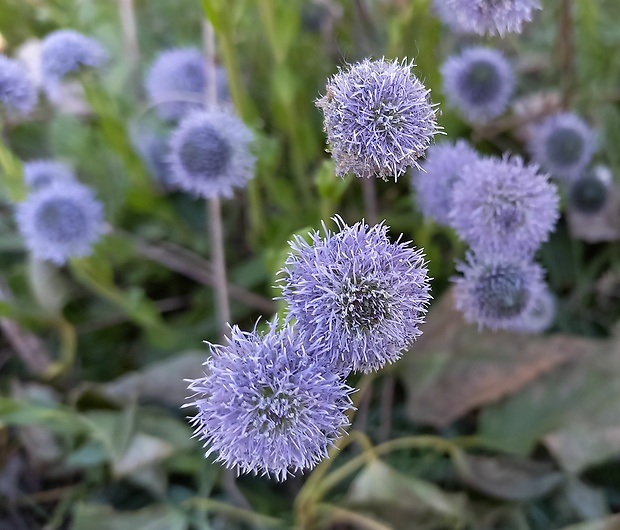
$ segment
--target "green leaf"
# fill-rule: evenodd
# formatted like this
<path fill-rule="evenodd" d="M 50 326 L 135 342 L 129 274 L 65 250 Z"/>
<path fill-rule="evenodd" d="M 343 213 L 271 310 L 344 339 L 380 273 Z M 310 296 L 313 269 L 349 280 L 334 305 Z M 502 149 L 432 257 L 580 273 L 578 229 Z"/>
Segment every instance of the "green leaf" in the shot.
<path fill-rule="evenodd" d="M 78 503 L 74 510 L 71 530 L 187 530 L 189 526 L 185 516 L 174 508 L 163 506 L 155 506 L 136 511 L 115 512 L 110 506 L 92 504 Z"/>

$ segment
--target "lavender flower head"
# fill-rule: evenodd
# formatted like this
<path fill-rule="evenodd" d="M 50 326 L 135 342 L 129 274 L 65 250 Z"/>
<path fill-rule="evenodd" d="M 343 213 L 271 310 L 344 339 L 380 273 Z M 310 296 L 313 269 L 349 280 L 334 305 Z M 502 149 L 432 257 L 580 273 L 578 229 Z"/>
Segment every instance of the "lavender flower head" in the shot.
<path fill-rule="evenodd" d="M 548 329 L 554 322 L 556 314 L 556 299 L 549 289 L 546 287 L 537 294 L 534 300 L 534 303 L 530 306 L 530 310 L 523 315 L 522 321 L 516 330 L 534 334 L 541 333 Z"/>
<path fill-rule="evenodd" d="M 327 84 L 326 95 L 317 100 L 316 105 L 324 111 L 324 128 L 332 155 L 336 165 L 336 175 L 343 176 L 350 171 L 358 177 L 370 178 L 374 175 L 386 180 L 390 177 L 398 178 L 411 166 L 419 167 L 416 161 L 424 154 L 434 136 L 439 130 L 436 119 L 436 110 L 429 100 L 429 91 L 411 71 L 414 63 L 366 59 L 334 74 Z"/>
<path fill-rule="evenodd" d="M 458 109 L 461 114 L 468 120 L 472 122 L 486 122 L 502 114 L 505 110 L 514 91 L 515 83 L 514 73 L 508 61 L 500 51 L 486 47 L 471 47 L 466 49 L 459 55 L 449 57 L 441 68 L 443 79 L 443 89 L 449 103 Z"/>
<path fill-rule="evenodd" d="M 199 50 L 192 48 L 182 48 L 163 51 L 156 57 L 145 79 L 145 88 L 150 102 L 157 105 L 157 111 L 162 118 L 169 120 L 179 120 L 189 111 L 203 108 L 207 82 L 206 59 Z M 220 100 L 226 99 L 228 93 L 225 69 L 217 67 L 215 80 L 217 93 Z"/>
<path fill-rule="evenodd" d="M 573 179 L 580 175 L 591 159 L 596 147 L 595 135 L 591 128 L 578 116 L 573 113 L 560 113 L 548 117 L 540 124 L 532 128 L 528 147 L 534 161 L 535 161 L 555 176 L 568 179 Z"/>
<path fill-rule="evenodd" d="M 27 114 L 34 108 L 37 98 L 36 90 L 27 70 L 20 62 L 9 58 L 0 54 L 0 102 L 8 111 L 12 112 L 16 111 L 23 114 Z"/>
<path fill-rule="evenodd" d="M 423 321 L 430 295 L 429 281 L 422 252 L 403 242 L 392 243 L 387 236 L 388 228 L 383 223 L 370 227 L 362 221 L 348 227 L 340 217 L 334 217 L 340 232 L 333 233 L 324 228 L 324 239 L 316 231 L 310 235 L 310 243 L 298 235 L 290 244 L 292 249 L 282 270 L 283 298 L 288 304 L 288 316 L 310 344 L 317 345 L 326 361 L 337 369 L 347 373 L 351 370 L 369 372 L 396 361 L 421 333 L 419 326 Z"/>
<path fill-rule="evenodd" d="M 327 449 L 349 423 L 344 412 L 352 406 L 349 395 L 352 390 L 310 351 L 306 351 L 290 325 L 277 331 L 277 322 L 273 322 L 266 333 L 244 332 L 234 325 L 227 345 L 210 345 L 212 356 L 206 361 L 205 377 L 190 381 L 189 389 L 194 392 L 193 402 L 186 406 L 196 406 L 198 412 L 192 421 L 196 434 L 208 447 L 207 455 L 217 452 L 217 460 L 242 473 L 251 473 L 273 476 L 278 480 L 284 480 L 292 473 L 310 469 L 327 456 Z"/>
<path fill-rule="evenodd" d="M 219 110 L 195 111 L 186 116 L 171 136 L 169 159 L 173 182 L 182 189 L 201 197 L 232 197 L 233 188 L 245 186 L 254 175 L 255 158 L 250 151 L 253 135 L 246 125 L 236 116 L 228 112 Z"/>
<path fill-rule="evenodd" d="M 535 251 L 549 237 L 559 217 L 559 200 L 556 187 L 548 180 L 547 175 L 539 172 L 537 165 L 525 165 L 520 156 L 502 158 L 491 157 L 483 158 L 462 169 L 461 178 L 453 187 L 453 207 L 450 215 L 451 223 L 460 238 L 470 244 L 474 251 L 496 252 L 508 247 L 515 253 L 527 253 Z"/>
<path fill-rule="evenodd" d="M 446 141 L 429 146 L 425 160 L 420 170 L 412 170 L 412 183 L 415 189 L 417 203 L 424 216 L 431 218 L 443 225 L 450 225 L 450 212 L 452 208 L 452 196 L 454 184 L 460 179 L 463 168 L 477 161 L 479 156 L 474 149 L 464 140 L 459 140 L 455 143 Z"/>
<path fill-rule="evenodd" d="M 29 161 L 23 164 L 23 171 L 24 181 L 31 190 L 36 190 L 41 189 L 55 183 L 67 183 L 75 181 L 75 175 L 66 164 L 54 160 L 42 159 Z"/>
<path fill-rule="evenodd" d="M 532 313 L 540 294 L 545 288 L 543 269 L 529 258 L 505 252 L 482 255 L 468 253 L 467 261 L 457 263 L 457 270 L 463 274 L 452 279 L 455 284 L 454 296 L 456 308 L 461 311 L 465 320 L 471 323 L 477 323 L 479 328 L 523 330 L 527 316 Z"/>
<path fill-rule="evenodd" d="M 447 0 L 432 0 L 432 9 L 442 23 L 449 27 L 452 31 L 460 33 L 466 33 L 471 32 L 471 29 L 465 29 L 462 25 L 458 16 L 453 7 L 449 4 Z"/>
<path fill-rule="evenodd" d="M 610 169 L 607 166 L 599 165 L 586 172 L 579 178 L 571 182 L 568 193 L 568 201 L 570 209 L 584 215 L 594 215 L 602 211 L 605 207 L 608 201 L 610 194 L 610 190 L 613 184 L 613 176 Z"/>
<path fill-rule="evenodd" d="M 76 182 L 56 182 L 30 194 L 26 200 L 16 206 L 16 220 L 27 247 L 35 257 L 54 262 L 60 265 L 66 262 L 68 258 L 90 255 L 92 247 L 105 230 L 102 204 L 95 198 L 90 188 Z"/>
<path fill-rule="evenodd" d="M 59 83 L 69 74 L 76 72 L 84 68 L 99 68 L 104 64 L 108 56 L 107 52 L 98 41 L 71 29 L 61 29 L 48 34 L 43 41 L 41 52 L 41 65 L 43 81 L 48 91 L 54 91 Z"/>
<path fill-rule="evenodd" d="M 447 4 L 447 9 L 454 9 L 454 16 L 459 20 L 459 25 L 467 31 L 475 32 L 481 35 L 487 34 L 504 36 L 505 33 L 514 32 L 520 33 L 525 22 L 531 21 L 535 10 L 541 9 L 540 0 L 441 0 Z"/>

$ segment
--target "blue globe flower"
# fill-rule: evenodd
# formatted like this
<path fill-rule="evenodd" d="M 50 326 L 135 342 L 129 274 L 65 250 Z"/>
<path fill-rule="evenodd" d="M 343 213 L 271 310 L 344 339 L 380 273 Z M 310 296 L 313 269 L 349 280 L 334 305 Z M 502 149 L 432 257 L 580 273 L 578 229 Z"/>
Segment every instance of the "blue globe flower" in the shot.
<path fill-rule="evenodd" d="M 347 70 L 341 70 L 328 81 L 326 94 L 315 102 L 324 112 L 324 127 L 331 152 L 336 165 L 336 174 L 342 176 L 350 172 L 359 177 L 399 178 L 410 166 L 418 167 L 416 162 L 424 153 L 430 144 L 433 137 L 439 130 L 436 119 L 436 110 L 429 100 L 429 91 L 411 71 L 412 63 L 381 60 L 366 60 L 350 66 Z"/>
<path fill-rule="evenodd" d="M 69 258 L 90 255 L 93 245 L 105 230 L 102 204 L 95 198 L 90 188 L 76 182 L 57 182 L 32 193 L 16 207 L 16 220 L 27 247 L 35 257 L 61 264 L 65 263 Z"/>
<path fill-rule="evenodd" d="M 254 175 L 255 158 L 250 151 L 253 134 L 241 120 L 231 113 L 219 110 L 208 111 L 195 111 L 187 115 L 171 136 L 169 159 L 173 181 L 182 189 L 201 197 L 232 197 L 234 188 L 244 187 Z"/>
<path fill-rule="evenodd" d="M 477 161 L 479 157 L 476 151 L 465 140 L 457 140 L 456 144 L 448 141 L 430 145 L 420 170 L 412 170 L 412 184 L 416 193 L 416 200 L 419 208 L 425 217 L 431 218 L 442 225 L 450 225 L 450 214 L 453 202 L 452 197 L 454 185 L 461 177 L 464 168 Z"/>
<path fill-rule="evenodd" d="M 234 325 L 227 345 L 210 345 L 211 357 L 206 361 L 204 377 L 190 381 L 189 389 L 195 393 L 190 404 L 198 410 L 192 421 L 196 434 L 208 448 L 207 454 L 216 453 L 218 461 L 243 473 L 263 474 L 283 481 L 292 473 L 310 469 L 327 456 L 327 449 L 342 433 L 348 422 L 345 411 L 352 406 L 349 395 L 352 390 L 315 355 L 312 349 L 306 350 L 299 337 L 289 325 L 278 331 L 276 322 L 272 322 L 266 333 L 244 332 Z"/>
<path fill-rule="evenodd" d="M 456 308 L 461 311 L 466 322 L 477 323 L 479 328 L 488 327 L 492 329 L 511 329 L 521 331 L 528 321 L 528 316 L 534 311 L 540 295 L 545 289 L 543 269 L 530 258 L 506 253 L 478 254 L 469 253 L 466 262 L 457 263 L 457 270 L 463 274 L 452 279 L 455 284 L 454 296 Z"/>
<path fill-rule="evenodd" d="M 553 115 L 548 117 L 538 125 L 532 128 L 528 147 L 534 161 L 535 161 L 555 176 L 571 180 L 579 176 L 592 159 L 596 146 L 595 134 L 589 126 L 576 114 L 567 112 Z"/>
<path fill-rule="evenodd" d="M 44 159 L 26 161 L 23 165 L 23 171 L 24 181 L 31 190 L 36 190 L 41 189 L 55 183 L 68 183 L 76 180 L 75 176 L 71 169 L 65 164 L 59 161 Z"/>
<path fill-rule="evenodd" d="M 77 72 L 84 68 L 101 68 L 107 59 L 108 54 L 102 45 L 96 40 L 71 29 L 61 29 L 48 34 L 43 41 L 41 52 L 41 65 L 43 81 L 48 91 L 54 91 L 58 84 L 69 74 Z"/>
<path fill-rule="evenodd" d="M 199 50 L 192 48 L 167 49 L 157 55 L 145 79 L 145 88 L 150 102 L 157 105 L 157 111 L 162 118 L 169 120 L 179 120 L 190 111 L 203 108 L 207 83 L 206 59 Z M 216 90 L 220 101 L 228 98 L 227 80 L 225 70 L 220 67 L 216 67 Z"/>
<path fill-rule="evenodd" d="M 537 165 L 526 165 L 519 156 L 507 157 L 502 158 L 490 157 L 482 158 L 462 169 L 461 178 L 453 187 L 453 206 L 450 216 L 451 224 L 461 239 L 466 242 L 477 252 L 481 251 L 489 253 L 503 251 L 508 248 L 515 254 L 531 254 L 549 237 L 559 217 L 559 201 L 556 186 L 549 181 L 546 174 L 539 172 Z"/>
<path fill-rule="evenodd" d="M 308 343 L 317 345 L 326 361 L 337 369 L 346 373 L 353 371 L 369 372 L 396 361 L 421 333 L 419 326 L 423 321 L 430 298 L 430 288 L 423 253 L 403 241 L 391 242 L 384 223 L 370 227 L 361 221 L 348 227 L 341 218 L 335 217 L 339 232 L 333 233 L 325 229 L 324 239 L 316 231 L 310 235 L 310 244 L 299 235 L 290 243 L 292 250 L 280 272 L 283 289 L 282 297 L 288 304 L 288 315 Z"/>
<path fill-rule="evenodd" d="M 448 9 L 452 9 L 461 27 L 468 31 L 475 32 L 481 35 L 487 34 L 504 36 L 505 33 L 514 32 L 520 33 L 525 22 L 530 22 L 535 11 L 541 9 L 540 0 L 441 0 L 446 3 Z"/>
<path fill-rule="evenodd" d="M 10 112 L 16 112 L 26 114 L 33 110 L 37 100 L 36 90 L 25 67 L 18 61 L 8 58 L 4 55 L 0 55 L 0 103 Z"/>
<path fill-rule="evenodd" d="M 502 114 L 506 109 L 514 90 L 515 82 L 513 71 L 508 61 L 500 51 L 485 47 L 473 47 L 464 50 L 460 55 L 452 56 L 445 62 L 441 69 L 443 77 L 443 89 L 449 103 L 458 109 L 461 114 L 468 120 L 472 122 L 486 122 Z"/>

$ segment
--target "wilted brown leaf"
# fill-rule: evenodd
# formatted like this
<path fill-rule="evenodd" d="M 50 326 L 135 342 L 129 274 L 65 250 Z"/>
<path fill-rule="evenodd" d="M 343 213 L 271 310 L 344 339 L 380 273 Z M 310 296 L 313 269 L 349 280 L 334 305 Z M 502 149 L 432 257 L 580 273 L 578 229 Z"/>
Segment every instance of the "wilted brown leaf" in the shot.
<path fill-rule="evenodd" d="M 409 353 L 405 355 L 400 373 L 407 392 L 407 416 L 413 421 L 440 427 L 446 426 L 475 408 L 515 392 L 544 373 L 561 364 L 584 355 L 600 346 L 597 341 L 582 338 L 559 335 L 544 337 L 508 332 L 478 331 L 475 325 L 465 324 L 459 312 L 454 309 L 452 297 L 450 291 L 430 310 L 422 335 Z"/>
<path fill-rule="evenodd" d="M 457 460 L 457 468 L 462 479 L 473 488 L 492 497 L 514 501 L 526 500 L 543 496 L 559 486 L 563 479 L 563 474 L 553 470 L 553 466 L 546 463 L 510 456 L 487 457 L 481 456 L 464 455 L 461 459 Z"/>
<path fill-rule="evenodd" d="M 573 380 L 578 380 L 579 374 L 583 380 L 591 371 L 605 375 L 604 383 L 599 385 L 599 389 L 608 388 L 607 399 L 601 402 L 601 406 L 592 408 L 585 413 L 575 417 L 561 428 L 545 437 L 545 443 L 563 468 L 568 471 L 576 473 L 590 466 L 604 461 L 616 455 L 620 455 L 620 328 L 610 345 L 588 362 L 575 363 Z M 567 381 L 558 381 L 558 384 L 567 384 Z"/>

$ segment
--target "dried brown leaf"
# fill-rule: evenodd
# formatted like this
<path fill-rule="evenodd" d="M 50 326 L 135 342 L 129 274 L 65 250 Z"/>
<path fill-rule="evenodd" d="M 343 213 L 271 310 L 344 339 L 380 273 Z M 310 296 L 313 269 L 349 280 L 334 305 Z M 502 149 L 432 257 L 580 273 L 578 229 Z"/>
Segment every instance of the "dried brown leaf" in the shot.
<path fill-rule="evenodd" d="M 422 335 L 413 348 L 405 357 L 400 373 L 407 391 L 407 414 L 410 420 L 439 427 L 444 427 L 476 408 L 515 392 L 541 375 L 566 362 L 586 354 L 599 346 L 597 341 L 575 337 L 559 335 L 544 337 L 508 332 L 478 331 L 475 325 L 465 324 L 459 312 L 454 309 L 451 293 L 447 293 L 430 311 Z"/>

